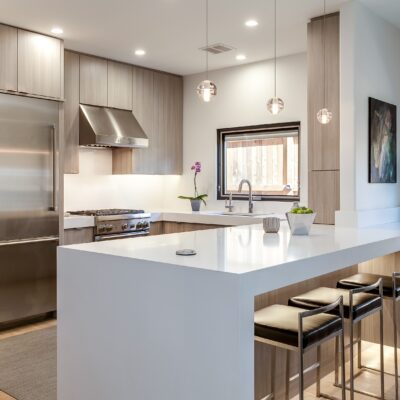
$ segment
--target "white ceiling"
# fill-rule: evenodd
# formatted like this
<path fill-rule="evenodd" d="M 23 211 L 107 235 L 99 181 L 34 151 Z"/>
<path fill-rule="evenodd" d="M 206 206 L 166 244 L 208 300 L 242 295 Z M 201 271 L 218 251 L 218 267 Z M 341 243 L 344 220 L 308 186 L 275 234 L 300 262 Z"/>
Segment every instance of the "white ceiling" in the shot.
<path fill-rule="evenodd" d="M 197 49 L 204 46 L 204 0 L 15 0 L 0 0 L 1 22 L 7 23 L 49 34 L 52 26 L 61 26 L 64 30 L 63 36 L 67 48 L 184 75 L 199 72 L 204 69 L 204 53 Z M 210 56 L 210 70 L 240 64 L 234 57 L 239 52 L 247 55 L 246 63 L 273 57 L 273 0 L 209 0 L 210 18 L 210 27 L 209 40 L 210 44 L 220 42 L 233 46 L 238 49 L 224 54 Z M 306 50 L 306 26 L 308 19 L 322 14 L 323 0 L 278 0 L 278 55 L 294 54 Z M 396 18 L 394 14 L 400 15 L 400 0 L 361 0 L 371 7 L 381 11 L 384 2 L 388 18 Z M 349 0 L 327 0 L 327 12 L 337 11 L 342 3 Z M 251 18 L 258 19 L 259 27 L 251 29 L 244 26 L 244 21 Z M 141 59 L 133 54 L 134 49 L 141 47 L 148 52 Z M 386 3 L 390 3 L 391 7 L 386 7 Z"/>
<path fill-rule="evenodd" d="M 376 13 L 396 26 L 400 28 L 400 0 L 360 0 L 364 5 L 370 8 Z"/>

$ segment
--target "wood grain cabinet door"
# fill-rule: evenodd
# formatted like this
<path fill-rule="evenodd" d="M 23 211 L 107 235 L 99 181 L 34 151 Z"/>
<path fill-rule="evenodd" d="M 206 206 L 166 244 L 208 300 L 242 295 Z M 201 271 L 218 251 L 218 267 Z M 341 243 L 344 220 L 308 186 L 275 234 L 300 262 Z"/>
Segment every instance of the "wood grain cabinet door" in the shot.
<path fill-rule="evenodd" d="M 80 55 L 80 103 L 98 106 L 107 106 L 108 102 L 107 95 L 107 87 L 108 85 L 107 80 L 108 79 L 107 72 L 107 60 L 101 59 L 96 57 L 84 55 Z"/>
<path fill-rule="evenodd" d="M 17 63 L 18 57 L 18 32 L 17 28 L 4 25 L 0 25 L 0 89 L 10 91 L 17 91 L 18 89 L 17 75 L 18 67 Z"/>
<path fill-rule="evenodd" d="M 132 110 L 132 67 L 129 65 L 112 61 L 108 61 L 108 106 L 114 108 L 129 110 Z"/>
<path fill-rule="evenodd" d="M 79 54 L 67 51 L 65 51 L 64 61 L 65 91 L 64 114 L 64 173 L 69 174 L 75 174 L 79 173 Z"/>
<path fill-rule="evenodd" d="M 66 229 L 64 232 L 64 245 L 80 244 L 93 242 L 94 237 L 93 228 L 89 227 L 87 228 L 82 228 Z"/>
<path fill-rule="evenodd" d="M 62 56 L 63 47 L 59 39 L 54 38 L 31 32 L 18 29 L 18 91 L 24 93 L 54 98 L 61 98 L 62 92 L 62 74 L 63 67 L 62 63 L 63 55 Z"/>
<path fill-rule="evenodd" d="M 181 77 L 161 72 L 153 71 L 138 67 L 133 67 L 133 79 L 132 112 L 142 127 L 149 139 L 149 148 L 135 150 L 117 149 L 113 150 L 113 174 L 157 174 L 161 175 L 174 174 L 182 174 L 183 110 L 183 81 Z"/>

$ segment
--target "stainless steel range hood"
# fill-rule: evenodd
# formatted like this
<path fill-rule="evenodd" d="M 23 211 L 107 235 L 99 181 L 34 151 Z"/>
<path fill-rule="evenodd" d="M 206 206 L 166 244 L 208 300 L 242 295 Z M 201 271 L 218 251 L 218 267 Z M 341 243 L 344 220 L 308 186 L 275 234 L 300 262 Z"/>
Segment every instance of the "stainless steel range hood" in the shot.
<path fill-rule="evenodd" d="M 79 126 L 80 146 L 100 146 L 117 147 L 140 148 L 148 147 L 149 141 L 145 133 L 131 111 L 102 107 L 86 105 L 80 104 Z"/>

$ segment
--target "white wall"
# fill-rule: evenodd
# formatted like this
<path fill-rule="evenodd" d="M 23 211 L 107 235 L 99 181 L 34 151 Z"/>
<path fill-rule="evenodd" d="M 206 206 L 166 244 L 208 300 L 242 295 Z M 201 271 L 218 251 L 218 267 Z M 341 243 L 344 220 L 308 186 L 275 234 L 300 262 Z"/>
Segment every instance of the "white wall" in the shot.
<path fill-rule="evenodd" d="M 285 100 L 285 110 L 277 117 L 271 116 L 266 109 L 266 100 L 273 95 L 273 61 L 267 61 L 210 72 L 210 76 L 218 86 L 218 96 L 211 104 L 204 104 L 198 98 L 195 92 L 196 87 L 203 78 L 202 74 L 184 77 L 184 174 L 180 176 L 143 176 L 139 175 L 121 176 L 112 176 L 111 154 L 110 150 L 80 149 L 80 175 L 65 175 L 65 210 L 72 210 L 93 208 L 126 207 L 143 208 L 147 210 L 190 210 L 189 202 L 177 199 L 178 194 L 192 195 L 193 191 L 192 175 L 190 167 L 194 161 L 202 161 L 203 171 L 199 177 L 199 191 L 209 193 L 208 210 L 223 209 L 224 202 L 216 200 L 217 150 L 217 128 L 292 121 L 301 121 L 301 177 L 302 203 L 307 204 L 307 67 L 306 54 L 299 54 L 278 59 L 278 95 Z M 287 210 L 290 204 L 283 202 L 256 202 L 255 212 L 263 210 L 283 212 Z M 247 207 L 247 201 L 236 202 L 239 210 Z"/>
<path fill-rule="evenodd" d="M 353 1 L 344 5 L 341 10 L 341 160 L 341 211 L 337 213 L 337 224 L 364 226 L 381 222 L 388 222 L 399 219 L 400 193 L 400 164 L 398 160 L 398 184 L 368 184 L 368 97 L 373 97 L 396 105 L 400 105 L 400 30 L 378 16 L 357 1 Z M 400 140 L 398 140 L 398 154 L 400 155 Z M 398 127 L 400 120 L 398 111 Z"/>
<path fill-rule="evenodd" d="M 149 211 L 161 210 L 164 208 L 165 194 L 168 188 L 174 188 L 180 176 L 128 175 L 112 175 L 112 155 L 111 150 L 103 149 L 92 149 L 80 148 L 80 173 L 75 175 L 64 175 L 64 181 L 65 192 L 64 199 L 65 203 L 64 208 L 68 211 L 87 209 L 110 208 L 142 208 Z"/>
<path fill-rule="evenodd" d="M 285 109 L 280 115 L 275 117 L 269 114 L 266 109 L 266 102 L 273 94 L 273 64 L 271 60 L 257 63 L 244 65 L 210 72 L 210 78 L 217 84 L 218 94 L 214 100 L 208 104 L 201 102 L 195 92 L 198 83 L 205 78 L 203 74 L 187 76 L 184 80 L 184 174 L 179 185 L 180 192 L 189 195 L 193 193 L 192 176 L 190 167 L 194 161 L 201 161 L 203 165 L 203 171 L 199 178 L 199 191 L 209 194 L 208 209 L 222 209 L 225 202 L 216 200 L 217 164 L 217 129 L 222 128 L 291 121 L 301 121 L 301 202 L 307 203 L 307 61 L 305 53 L 281 58 L 278 61 L 278 94 L 285 102 Z M 264 202 L 255 203 L 255 210 L 273 210 L 281 212 L 287 210 L 290 204 L 286 202 Z M 235 202 L 241 209 L 245 210 L 247 206 L 246 200 Z"/>

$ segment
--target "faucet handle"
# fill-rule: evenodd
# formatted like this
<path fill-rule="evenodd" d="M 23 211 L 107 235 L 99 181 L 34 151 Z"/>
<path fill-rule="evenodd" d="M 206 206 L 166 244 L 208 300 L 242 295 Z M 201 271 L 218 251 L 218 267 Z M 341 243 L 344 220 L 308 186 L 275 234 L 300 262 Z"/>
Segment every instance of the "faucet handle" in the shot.
<path fill-rule="evenodd" d="M 225 208 L 226 208 L 231 212 L 233 211 L 234 207 L 232 199 L 232 192 L 230 192 L 229 195 L 229 200 L 227 199 L 225 199 Z"/>

